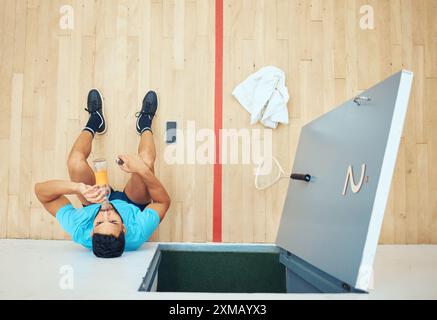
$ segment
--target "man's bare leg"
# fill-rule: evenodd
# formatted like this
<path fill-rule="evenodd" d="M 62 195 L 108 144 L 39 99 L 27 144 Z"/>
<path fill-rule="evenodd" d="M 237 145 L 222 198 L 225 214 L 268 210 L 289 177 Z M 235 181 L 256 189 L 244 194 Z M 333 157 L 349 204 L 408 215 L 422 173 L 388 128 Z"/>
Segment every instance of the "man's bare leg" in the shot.
<path fill-rule="evenodd" d="M 87 160 L 91 152 L 93 139 L 95 134 L 104 134 L 107 128 L 103 113 L 103 99 L 100 93 L 97 89 L 91 89 L 88 94 L 86 111 L 87 110 L 90 116 L 86 125 L 75 142 L 68 157 L 67 165 L 70 178 L 72 182 L 80 182 L 91 186 L 95 185 L 95 175 Z M 83 196 L 79 195 L 79 198 L 82 204 L 86 205 L 90 204 Z"/>
<path fill-rule="evenodd" d="M 127 183 L 124 191 L 129 199 L 134 202 L 138 204 L 147 204 L 151 202 L 151 198 L 146 185 L 143 180 L 138 174 L 133 173 Z M 142 133 L 138 149 L 138 154 L 149 167 L 154 171 L 154 165 L 156 157 L 156 149 L 154 141 L 153 133 L 148 130 Z"/>
<path fill-rule="evenodd" d="M 93 137 L 92 133 L 88 131 L 82 131 L 73 146 L 70 152 L 67 163 L 68 170 L 71 181 L 76 182 L 81 182 L 91 186 L 95 185 L 95 177 L 94 173 L 92 169 L 88 164 L 87 159 L 91 153 Z M 82 204 L 86 205 L 91 204 L 81 195 L 77 195 L 82 203 Z"/>

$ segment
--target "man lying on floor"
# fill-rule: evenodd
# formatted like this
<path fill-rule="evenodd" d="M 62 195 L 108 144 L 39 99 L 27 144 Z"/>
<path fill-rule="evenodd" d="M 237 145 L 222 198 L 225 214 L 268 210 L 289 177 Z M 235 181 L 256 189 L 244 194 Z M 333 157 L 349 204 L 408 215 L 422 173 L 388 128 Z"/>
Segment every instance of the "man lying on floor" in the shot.
<path fill-rule="evenodd" d="M 163 219 L 170 205 L 170 199 L 168 193 L 154 174 L 154 164 L 156 153 L 151 127 L 158 105 L 157 93 L 150 91 L 144 98 L 141 111 L 137 113 L 136 130 L 141 137 L 138 149 L 138 155 L 127 155 L 119 156 L 123 163 L 120 168 L 131 175 L 125 187 L 123 192 L 114 191 L 111 187 L 108 206 L 102 206 L 109 192 L 109 187 L 105 188 L 97 186 L 94 173 L 87 160 L 91 152 L 93 139 L 95 134 L 105 134 L 107 127 L 104 117 L 102 97 L 98 90 L 93 89 L 89 92 L 87 110 L 90 115 L 87 125 L 80 134 L 72 148 L 67 161 L 68 170 L 71 181 L 54 180 L 35 184 L 35 190 L 36 196 L 43 205 L 59 222 L 65 231 L 71 235 L 72 240 L 92 250 L 97 257 L 107 258 L 118 257 L 126 250 L 135 250 L 148 240 Z M 77 195 L 84 207 L 76 210 L 64 195 Z"/>

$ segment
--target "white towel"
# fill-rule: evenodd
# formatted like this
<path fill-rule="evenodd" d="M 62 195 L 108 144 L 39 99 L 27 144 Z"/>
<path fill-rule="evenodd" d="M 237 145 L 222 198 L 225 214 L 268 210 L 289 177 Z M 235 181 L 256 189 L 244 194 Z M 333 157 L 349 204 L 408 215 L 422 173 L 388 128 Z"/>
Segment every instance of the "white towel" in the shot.
<path fill-rule="evenodd" d="M 239 102 L 251 115 L 251 125 L 256 124 L 259 120 L 265 126 L 271 128 L 276 128 L 279 123 L 288 124 L 289 120 L 287 105 L 289 98 L 288 88 L 285 85 L 285 73 L 279 68 L 273 66 L 269 66 L 261 69 L 250 76 L 235 88 L 232 94 Z"/>

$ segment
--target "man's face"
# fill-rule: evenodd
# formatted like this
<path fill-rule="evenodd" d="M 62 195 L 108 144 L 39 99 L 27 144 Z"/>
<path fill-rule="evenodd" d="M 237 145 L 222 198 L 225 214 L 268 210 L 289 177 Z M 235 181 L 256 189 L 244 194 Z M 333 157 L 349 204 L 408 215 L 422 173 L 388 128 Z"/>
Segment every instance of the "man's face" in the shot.
<path fill-rule="evenodd" d="M 106 235 L 112 235 L 118 237 L 121 232 L 126 232 L 125 226 L 123 224 L 122 220 L 120 216 L 114 209 L 111 204 L 107 209 L 101 208 L 96 217 L 93 224 L 94 228 L 92 234 L 96 233 Z"/>

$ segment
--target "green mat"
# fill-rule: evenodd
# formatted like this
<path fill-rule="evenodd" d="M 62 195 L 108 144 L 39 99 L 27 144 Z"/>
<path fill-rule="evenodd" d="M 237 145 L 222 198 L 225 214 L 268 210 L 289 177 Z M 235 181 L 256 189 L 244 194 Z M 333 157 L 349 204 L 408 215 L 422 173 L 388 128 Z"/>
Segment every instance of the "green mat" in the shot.
<path fill-rule="evenodd" d="M 279 254 L 275 253 L 207 252 L 163 251 L 160 265 L 158 271 L 158 292 L 201 292 L 224 293 L 286 293 L 286 288 L 285 267 L 279 263 Z"/>

